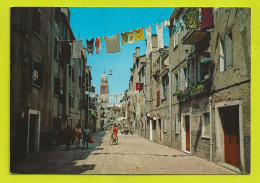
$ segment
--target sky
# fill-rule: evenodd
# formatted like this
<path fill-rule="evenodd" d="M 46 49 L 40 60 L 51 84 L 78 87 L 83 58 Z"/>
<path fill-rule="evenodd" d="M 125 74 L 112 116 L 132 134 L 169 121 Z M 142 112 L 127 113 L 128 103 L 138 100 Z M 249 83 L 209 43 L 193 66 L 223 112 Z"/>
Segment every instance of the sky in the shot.
<path fill-rule="evenodd" d="M 91 38 L 102 37 L 102 50 L 100 50 L 99 54 L 96 54 L 95 49 L 93 54 L 87 54 L 87 65 L 92 67 L 92 85 L 96 87 L 96 93 L 100 93 L 100 87 L 101 75 L 105 72 L 108 77 L 109 90 L 109 94 L 119 94 L 125 92 L 125 90 L 129 88 L 130 70 L 133 65 L 133 56 L 136 47 L 140 47 L 140 55 L 145 54 L 146 50 L 145 40 L 137 41 L 131 44 L 122 45 L 120 35 L 121 52 L 117 53 L 106 53 L 105 42 L 103 38 L 104 36 L 111 37 L 119 33 L 129 31 L 143 27 L 148 27 L 152 24 L 152 34 L 156 34 L 156 30 L 155 23 L 167 20 L 170 16 L 174 8 L 108 8 L 104 7 L 102 8 L 82 7 L 78 8 L 72 7 L 74 8 L 69 8 L 71 13 L 71 18 L 70 23 L 76 39 L 83 40 L 83 46 L 86 46 L 86 39 L 90 40 Z M 169 32 L 168 28 L 164 28 L 163 33 L 165 47 L 169 45 Z M 108 75 L 110 68 L 112 71 L 112 76 Z M 146 39 L 145 30 L 144 32 L 144 36 Z"/>

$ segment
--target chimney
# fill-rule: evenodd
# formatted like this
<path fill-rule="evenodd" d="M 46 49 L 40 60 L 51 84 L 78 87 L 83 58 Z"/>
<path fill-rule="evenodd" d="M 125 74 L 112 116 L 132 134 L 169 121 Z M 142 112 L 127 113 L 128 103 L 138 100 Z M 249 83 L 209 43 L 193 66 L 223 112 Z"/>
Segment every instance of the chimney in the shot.
<path fill-rule="evenodd" d="M 158 41 L 157 34 L 152 34 L 152 46 L 153 50 L 157 50 L 158 46 Z"/>
<path fill-rule="evenodd" d="M 140 55 L 140 47 L 136 47 L 136 57 L 139 57 Z"/>

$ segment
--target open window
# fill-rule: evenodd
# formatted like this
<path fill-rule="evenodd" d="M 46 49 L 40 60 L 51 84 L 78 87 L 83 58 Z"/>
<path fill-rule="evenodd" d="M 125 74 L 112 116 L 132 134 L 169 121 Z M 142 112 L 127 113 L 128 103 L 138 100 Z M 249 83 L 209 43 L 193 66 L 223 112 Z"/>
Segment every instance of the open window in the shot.
<path fill-rule="evenodd" d="M 35 61 L 33 57 L 32 64 L 32 83 L 34 86 L 41 87 L 43 86 L 43 64 Z"/>
<path fill-rule="evenodd" d="M 220 72 L 222 72 L 228 69 L 232 68 L 233 47 L 232 36 L 232 32 L 229 32 L 231 33 L 226 34 L 222 40 L 220 40 Z"/>

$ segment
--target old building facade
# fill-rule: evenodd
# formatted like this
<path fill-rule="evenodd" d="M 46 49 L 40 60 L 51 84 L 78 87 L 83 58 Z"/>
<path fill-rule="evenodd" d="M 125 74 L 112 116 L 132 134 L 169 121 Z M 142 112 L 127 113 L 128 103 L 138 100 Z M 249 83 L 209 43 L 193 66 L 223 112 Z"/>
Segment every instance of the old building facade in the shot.
<path fill-rule="evenodd" d="M 175 8 L 169 19 L 170 23 L 169 30 L 169 48 L 157 50 L 156 46 L 157 37 L 153 34 L 153 51 L 138 71 L 136 59 L 140 62 L 139 50 L 134 55 L 134 61 L 129 86 L 129 91 L 134 91 L 136 82 L 144 82 L 144 97 L 139 99 L 131 96 L 130 103 L 130 119 L 134 132 L 154 142 L 163 144 L 195 156 L 204 158 L 243 174 L 250 173 L 250 122 L 250 109 L 251 63 L 250 47 L 251 25 L 250 19 L 251 13 L 249 8 Z M 136 71 L 139 72 L 139 78 L 135 75 Z M 144 102 L 144 108 L 139 108 Z"/>

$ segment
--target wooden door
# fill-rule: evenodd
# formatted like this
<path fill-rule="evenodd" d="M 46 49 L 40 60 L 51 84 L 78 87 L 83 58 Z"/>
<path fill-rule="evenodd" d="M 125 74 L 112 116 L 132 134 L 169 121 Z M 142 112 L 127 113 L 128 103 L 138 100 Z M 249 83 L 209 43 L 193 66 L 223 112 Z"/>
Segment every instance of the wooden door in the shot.
<path fill-rule="evenodd" d="M 232 165 L 236 167 L 239 167 L 239 120 L 239 110 L 238 106 L 233 106 L 231 107 L 227 107 L 221 108 L 220 117 L 222 122 L 224 133 L 224 149 L 225 159 L 225 163 Z"/>
<path fill-rule="evenodd" d="M 186 151 L 189 151 L 190 153 L 190 120 L 189 116 L 185 116 L 185 126 L 186 140 Z"/>

